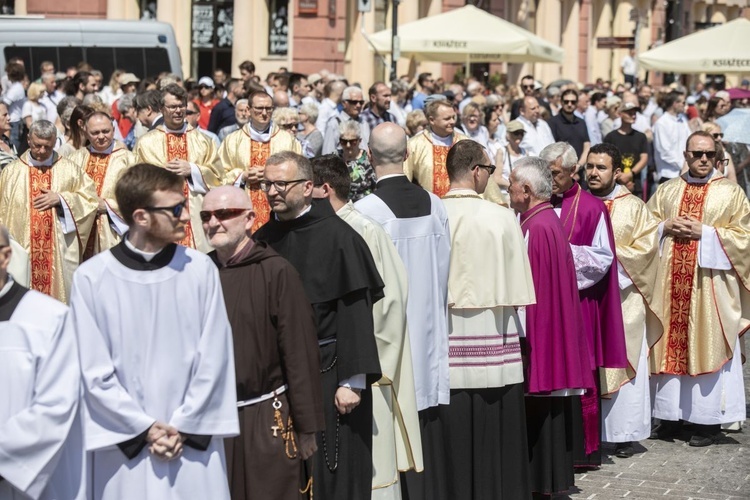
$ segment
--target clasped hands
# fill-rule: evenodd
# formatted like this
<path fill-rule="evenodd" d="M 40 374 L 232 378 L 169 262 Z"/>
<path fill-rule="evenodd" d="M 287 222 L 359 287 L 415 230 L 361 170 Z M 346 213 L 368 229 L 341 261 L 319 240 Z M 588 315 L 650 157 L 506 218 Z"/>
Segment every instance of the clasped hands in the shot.
<path fill-rule="evenodd" d="M 666 220 L 664 224 L 664 232 L 676 238 L 683 239 L 700 240 L 702 236 L 702 223 L 694 218 L 681 216 Z"/>
<path fill-rule="evenodd" d="M 191 164 L 187 161 L 179 159 L 174 159 L 170 161 L 165 165 L 166 169 L 175 174 L 184 177 L 188 177 L 192 174 L 192 169 Z"/>
<path fill-rule="evenodd" d="M 264 167 L 249 167 L 244 171 L 242 175 L 242 179 L 245 184 L 256 184 L 263 180 L 264 172 Z"/>
<path fill-rule="evenodd" d="M 184 439 L 177 429 L 167 424 L 156 421 L 149 429 L 146 439 L 149 444 L 149 450 L 151 454 L 162 460 L 167 461 L 173 460 L 180 457 L 182 453 Z"/>

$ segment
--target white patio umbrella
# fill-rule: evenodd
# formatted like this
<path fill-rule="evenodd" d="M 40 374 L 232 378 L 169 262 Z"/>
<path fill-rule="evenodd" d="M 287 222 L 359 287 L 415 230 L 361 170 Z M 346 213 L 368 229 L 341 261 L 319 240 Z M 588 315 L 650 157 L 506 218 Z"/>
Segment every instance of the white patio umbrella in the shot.
<path fill-rule="evenodd" d="M 696 32 L 680 38 L 646 52 L 638 56 L 639 65 L 646 69 L 686 74 L 691 73 L 750 73 L 750 20 L 743 18 L 738 18 L 725 24 Z"/>
<path fill-rule="evenodd" d="M 562 49 L 524 29 L 471 5 L 425 18 L 399 26 L 398 33 L 400 52 L 404 57 L 413 57 L 418 61 L 475 63 L 482 62 L 543 62 L 562 63 L 563 57 Z M 372 44 L 379 53 L 391 53 L 391 30 L 385 30 L 374 34 L 370 38 Z"/>

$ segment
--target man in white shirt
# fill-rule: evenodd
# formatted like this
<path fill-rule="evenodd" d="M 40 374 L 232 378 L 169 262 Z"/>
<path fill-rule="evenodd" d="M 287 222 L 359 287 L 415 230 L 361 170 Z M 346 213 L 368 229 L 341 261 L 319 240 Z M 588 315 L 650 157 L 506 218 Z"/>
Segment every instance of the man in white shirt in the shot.
<path fill-rule="evenodd" d="M 631 48 L 628 54 L 623 59 L 621 63 L 621 72 L 623 76 L 625 83 L 630 83 L 632 88 L 636 85 L 637 71 L 637 64 L 635 60 L 635 54 L 636 52 L 634 48 Z"/>
<path fill-rule="evenodd" d="M 338 113 L 338 105 L 341 101 L 342 95 L 347 85 L 342 81 L 334 81 L 326 84 L 324 88 L 324 93 L 325 97 L 319 107 L 319 114 L 315 124 L 316 127 L 321 133 L 326 134 L 326 125 L 329 119 Z"/>
<path fill-rule="evenodd" d="M 684 162 L 683 147 L 690 133 L 686 118 L 683 113 L 685 106 L 685 95 L 674 91 L 664 97 L 663 104 L 665 112 L 656 122 L 653 127 L 655 164 L 658 182 L 660 184 L 679 176 Z"/>
<path fill-rule="evenodd" d="M 544 120 L 540 120 L 540 109 L 539 104 L 536 98 L 532 96 L 525 96 L 520 107 L 520 114 L 518 119 L 524 126 L 526 133 L 520 146 L 527 151 L 529 155 L 536 156 L 547 146 L 555 142 L 552 132 L 548 124 Z"/>

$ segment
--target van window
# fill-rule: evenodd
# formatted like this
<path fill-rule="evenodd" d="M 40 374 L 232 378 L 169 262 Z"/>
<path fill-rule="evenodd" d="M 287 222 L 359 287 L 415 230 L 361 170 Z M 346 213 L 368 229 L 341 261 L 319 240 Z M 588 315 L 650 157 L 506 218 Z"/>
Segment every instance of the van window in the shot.
<path fill-rule="evenodd" d="M 40 77 L 39 68 L 42 61 L 48 60 L 53 62 L 57 71 L 64 71 L 71 66 L 75 66 L 82 61 L 88 62 L 92 67 L 101 71 L 106 85 L 114 69 L 119 68 L 135 74 L 140 78 L 153 77 L 164 71 L 170 71 L 170 65 L 168 53 L 165 48 L 155 47 L 146 48 L 138 47 L 36 47 L 5 46 L 4 53 L 6 61 L 13 57 L 19 57 L 24 60 L 27 72 L 32 81 Z"/>

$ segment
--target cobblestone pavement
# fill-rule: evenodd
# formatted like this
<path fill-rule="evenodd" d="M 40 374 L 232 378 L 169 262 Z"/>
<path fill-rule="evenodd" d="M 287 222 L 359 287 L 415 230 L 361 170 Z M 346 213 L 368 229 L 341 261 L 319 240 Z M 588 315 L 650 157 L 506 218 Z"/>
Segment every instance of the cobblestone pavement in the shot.
<path fill-rule="evenodd" d="M 614 448 L 605 447 L 602 467 L 598 470 L 576 475 L 576 488 L 568 495 L 555 496 L 555 500 L 567 498 L 605 500 L 617 498 L 637 499 L 750 500 L 750 420 L 746 420 L 744 430 L 740 432 L 726 432 L 721 442 L 705 448 L 695 448 L 687 446 L 688 434 L 672 441 L 642 440 L 636 447 L 636 453 L 632 458 L 622 459 L 614 456 Z M 747 402 L 750 402 L 750 367 L 746 366 L 744 372 Z M 747 412 L 750 416 L 750 404 Z"/>

